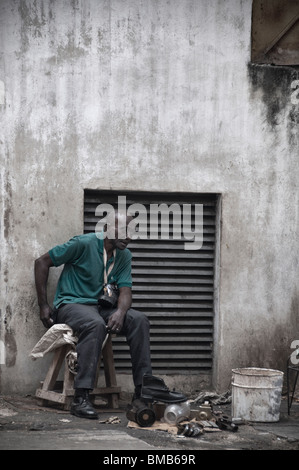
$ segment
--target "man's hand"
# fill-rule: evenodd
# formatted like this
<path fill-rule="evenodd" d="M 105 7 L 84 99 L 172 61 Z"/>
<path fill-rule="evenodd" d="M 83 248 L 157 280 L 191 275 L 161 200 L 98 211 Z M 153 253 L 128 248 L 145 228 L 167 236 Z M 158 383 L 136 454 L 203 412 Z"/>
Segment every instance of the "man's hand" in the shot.
<path fill-rule="evenodd" d="M 107 325 L 107 332 L 110 333 L 118 333 L 122 330 L 125 314 L 121 310 L 117 309 L 109 318 Z"/>
<path fill-rule="evenodd" d="M 130 287 L 119 287 L 119 295 L 117 309 L 115 312 L 113 312 L 109 318 L 107 325 L 107 333 L 120 333 L 121 329 L 122 329 L 125 317 L 127 311 L 130 307 L 132 302 L 132 295 Z"/>
<path fill-rule="evenodd" d="M 54 322 L 52 318 L 51 317 L 53 313 L 53 311 L 49 305 L 46 305 L 40 308 L 40 318 L 43 324 L 46 328 L 50 328 L 53 326 Z"/>

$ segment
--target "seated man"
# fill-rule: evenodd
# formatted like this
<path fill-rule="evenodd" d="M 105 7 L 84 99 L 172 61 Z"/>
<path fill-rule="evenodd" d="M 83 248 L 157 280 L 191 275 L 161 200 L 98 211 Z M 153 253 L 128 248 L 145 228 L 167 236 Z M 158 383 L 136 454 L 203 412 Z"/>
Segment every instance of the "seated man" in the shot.
<path fill-rule="evenodd" d="M 118 238 L 118 226 L 120 221 L 127 227 L 132 218 L 116 213 L 115 220 L 115 236 L 109 238 L 109 231 L 98 233 L 93 233 L 77 236 L 64 243 L 53 248 L 35 261 L 35 280 L 41 319 L 45 327 L 49 328 L 55 323 L 64 323 L 70 326 L 78 338 L 77 349 L 77 372 L 74 383 L 75 393 L 73 402 L 71 406 L 71 413 L 77 416 L 93 419 L 98 417 L 97 413 L 90 402 L 89 393 L 94 387 L 98 361 L 100 356 L 103 342 L 108 332 L 125 335 L 130 349 L 133 379 L 135 387 L 134 399 L 140 397 L 143 374 L 151 374 L 149 322 L 146 315 L 131 308 L 132 297 L 131 260 L 132 256 L 127 246 L 131 238 Z M 47 284 L 49 267 L 64 265 L 57 287 L 54 303 L 54 310 L 49 305 L 47 299 Z M 119 294 L 116 306 L 108 308 L 99 306 L 98 301 L 103 293 L 103 287 L 106 282 L 117 283 Z"/>

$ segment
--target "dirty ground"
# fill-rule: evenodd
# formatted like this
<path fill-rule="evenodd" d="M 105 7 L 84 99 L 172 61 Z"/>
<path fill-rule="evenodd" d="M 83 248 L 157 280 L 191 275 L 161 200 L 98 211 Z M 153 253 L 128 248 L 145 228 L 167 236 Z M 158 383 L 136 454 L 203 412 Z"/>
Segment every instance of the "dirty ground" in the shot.
<path fill-rule="evenodd" d="M 245 423 L 238 426 L 237 432 L 222 430 L 218 432 L 206 432 L 198 437 L 190 437 L 180 436 L 156 429 L 132 428 L 128 427 L 128 420 L 126 416 L 127 400 L 121 400 L 119 410 L 108 409 L 104 402 L 96 405 L 99 412 L 99 420 L 88 420 L 75 417 L 68 412 L 52 406 L 42 406 L 34 396 L 1 396 L 0 401 L 0 450 L 79 450 L 144 451 L 183 451 L 194 452 L 202 450 L 299 450 L 299 400 L 295 399 L 293 403 L 290 416 L 288 416 L 286 396 L 282 398 L 280 420 L 276 423 Z M 230 416 L 230 404 L 214 406 L 212 409 Z"/>

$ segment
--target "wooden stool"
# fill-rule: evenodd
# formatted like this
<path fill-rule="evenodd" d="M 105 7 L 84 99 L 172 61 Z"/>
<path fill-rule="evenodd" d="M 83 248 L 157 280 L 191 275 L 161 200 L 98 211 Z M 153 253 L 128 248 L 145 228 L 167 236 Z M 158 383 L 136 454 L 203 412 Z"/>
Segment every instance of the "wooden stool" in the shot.
<path fill-rule="evenodd" d="M 74 392 L 74 375 L 69 369 L 66 359 L 66 355 L 73 349 L 71 345 L 65 345 L 54 351 L 54 356 L 42 385 L 41 388 L 37 389 L 35 395 L 43 400 L 53 402 L 62 405 L 64 409 L 69 410 Z M 117 385 L 112 346 L 111 336 L 109 335 L 107 340 L 102 350 L 102 355 L 105 377 L 106 387 L 97 388 L 98 377 L 102 360 L 99 361 L 98 366 L 95 387 L 90 394 L 91 396 L 102 395 L 108 397 L 108 405 L 112 408 L 118 408 L 119 401 L 119 397 L 121 390 Z M 62 385 L 62 390 L 57 390 L 59 383 L 57 380 L 58 374 L 64 364 L 64 379 Z"/>

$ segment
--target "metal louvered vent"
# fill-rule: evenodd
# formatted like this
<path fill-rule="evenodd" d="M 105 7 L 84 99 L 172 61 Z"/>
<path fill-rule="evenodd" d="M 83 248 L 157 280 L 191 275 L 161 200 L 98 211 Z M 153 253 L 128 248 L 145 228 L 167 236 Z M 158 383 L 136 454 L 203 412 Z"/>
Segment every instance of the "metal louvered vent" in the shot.
<path fill-rule="evenodd" d="M 174 233 L 178 233 L 178 221 L 169 218 L 169 237 L 165 236 L 165 227 L 160 221 L 158 239 L 151 239 L 148 231 L 148 239 L 130 241 L 129 248 L 132 253 L 133 299 L 132 307 L 145 313 L 149 318 L 151 326 L 151 352 L 153 373 L 168 374 L 191 374 L 201 372 L 209 373 L 212 367 L 213 318 L 214 308 L 214 262 L 217 195 L 213 194 L 127 192 L 122 190 L 121 195 L 126 198 L 126 207 L 138 203 L 145 207 L 148 215 L 147 222 L 150 223 L 150 208 L 154 205 L 166 204 L 169 208 L 172 204 L 177 204 L 183 215 L 183 209 L 187 207 L 192 209 L 191 221 L 194 225 L 194 212 L 195 204 L 203 206 L 203 244 L 200 250 L 186 250 L 185 239 L 171 239 Z M 84 201 L 84 233 L 93 232 L 97 223 L 105 214 L 100 217 L 95 216 L 96 209 L 99 204 L 109 204 L 117 209 L 119 192 L 94 190 L 85 190 Z M 113 340 L 114 355 L 116 370 L 123 373 L 131 373 L 131 364 L 128 346 L 124 338 L 118 337 Z"/>

